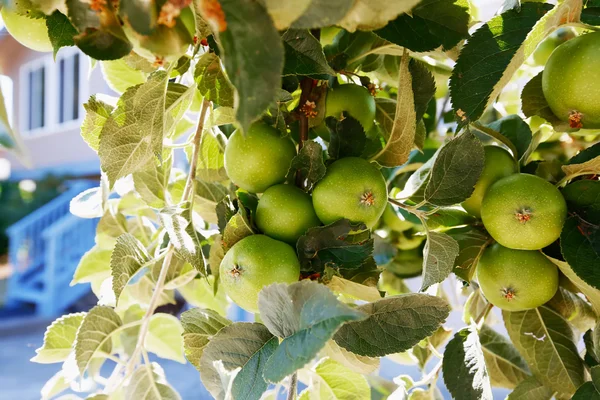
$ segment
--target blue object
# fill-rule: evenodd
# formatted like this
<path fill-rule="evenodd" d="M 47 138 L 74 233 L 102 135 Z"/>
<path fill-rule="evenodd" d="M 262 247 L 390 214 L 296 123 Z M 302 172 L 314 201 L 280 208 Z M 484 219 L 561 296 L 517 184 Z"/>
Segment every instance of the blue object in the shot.
<path fill-rule="evenodd" d="M 35 314 L 44 317 L 55 317 L 90 290 L 89 285 L 70 286 L 73 274 L 83 254 L 93 246 L 98 219 L 83 219 L 70 214 L 69 205 L 72 198 L 84 190 L 96 186 L 96 182 L 84 180 L 71 181 L 68 190 L 59 196 L 12 225 L 7 230 L 9 241 L 9 261 L 13 270 L 8 282 L 5 305 L 10 308 L 29 303 L 35 305 Z"/>

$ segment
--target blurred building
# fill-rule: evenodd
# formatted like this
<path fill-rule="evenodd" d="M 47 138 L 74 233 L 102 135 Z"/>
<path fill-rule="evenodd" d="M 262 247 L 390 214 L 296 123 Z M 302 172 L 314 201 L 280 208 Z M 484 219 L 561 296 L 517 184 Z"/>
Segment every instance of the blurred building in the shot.
<path fill-rule="evenodd" d="M 0 146 L 0 317 L 25 311 L 50 317 L 61 313 L 90 290 L 88 285 L 69 286 L 70 281 L 80 258 L 94 243 L 96 220 L 83 220 L 69 214 L 70 199 L 85 189 L 98 185 L 100 173 L 100 162 L 95 152 L 85 143 L 80 134 L 80 126 L 85 116 L 84 104 L 90 95 L 98 93 L 114 94 L 103 78 L 99 65 L 92 69 L 91 60 L 75 47 L 62 48 L 54 58 L 52 53 L 36 52 L 25 47 L 12 38 L 4 29 L 0 27 L 0 83 L 11 125 L 21 138 L 27 158 L 20 158 Z"/>

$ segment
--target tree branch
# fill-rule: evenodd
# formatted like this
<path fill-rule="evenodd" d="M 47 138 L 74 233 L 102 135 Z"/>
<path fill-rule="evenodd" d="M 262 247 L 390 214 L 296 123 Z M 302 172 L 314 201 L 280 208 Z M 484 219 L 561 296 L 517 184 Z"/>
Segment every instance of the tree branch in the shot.
<path fill-rule="evenodd" d="M 287 400 L 294 400 L 296 399 L 297 389 L 297 373 L 294 373 L 290 378 L 290 382 L 288 391 Z"/>
<path fill-rule="evenodd" d="M 138 362 L 139 357 L 144 347 L 145 338 L 149 329 L 150 319 L 158 306 L 158 302 L 163 291 L 166 278 L 172 259 L 174 251 L 174 245 L 169 241 L 159 276 L 156 282 L 155 288 L 146 312 L 142 320 L 137 342 L 136 347 L 127 365 L 125 381 L 131 376 Z M 193 150 L 190 165 L 190 169 L 184 190 L 181 200 L 183 202 L 188 200 L 194 192 L 194 184 L 199 153 L 200 143 L 207 111 L 211 102 L 204 100 L 201 108 L 197 129 L 193 141 Z"/>

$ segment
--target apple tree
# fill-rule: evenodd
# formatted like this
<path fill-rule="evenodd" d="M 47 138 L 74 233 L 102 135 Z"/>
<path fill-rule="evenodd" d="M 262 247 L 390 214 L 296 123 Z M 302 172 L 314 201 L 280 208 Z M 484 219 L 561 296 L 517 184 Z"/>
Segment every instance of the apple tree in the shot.
<path fill-rule="evenodd" d="M 587 399 L 600 397 L 600 143 L 600 0 L 507 1 L 492 16 L 481 18 L 489 3 L 461 0 L 88 0 L 17 0 L 1 9 L 8 31 L 25 45 L 38 50 L 77 46 L 101 72 L 118 97 L 91 95 L 80 135 L 100 157 L 102 176 L 98 186 L 72 199 L 71 212 L 83 218 L 99 218 L 95 246 L 81 259 L 72 283 L 90 284 L 99 301 L 89 312 L 61 316 L 48 327 L 44 342 L 32 361 L 64 365 L 42 390 L 48 399 L 71 387 L 87 399 L 180 399 L 158 362 L 150 362 L 149 353 L 195 367 L 205 388 L 217 399 L 299 398 L 304 399 L 440 399 L 442 383 L 455 399 L 492 399 L 492 387 L 509 389 L 509 399 Z M 391 382 L 378 376 L 382 358 L 418 366 L 423 379 L 400 375 Z M 194 307 L 176 316 L 161 311 L 178 297 Z M 232 321 L 226 313 L 234 304 L 245 309 L 253 322 Z M 20 152 L 16 131 L 9 128 L 1 143 Z"/>

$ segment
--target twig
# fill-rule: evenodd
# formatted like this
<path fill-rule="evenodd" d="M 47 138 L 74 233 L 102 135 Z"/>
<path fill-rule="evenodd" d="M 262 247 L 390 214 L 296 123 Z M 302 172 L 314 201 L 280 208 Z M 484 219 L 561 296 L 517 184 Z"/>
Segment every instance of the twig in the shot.
<path fill-rule="evenodd" d="M 149 329 L 150 319 L 158 306 L 158 302 L 163 291 L 166 278 L 172 259 L 174 251 L 174 245 L 169 241 L 159 276 L 156 282 L 155 289 L 150 301 L 148 308 L 143 318 L 136 347 L 127 365 L 125 381 L 132 374 L 139 360 L 140 352 L 143 351 L 145 338 Z M 193 191 L 197 164 L 198 160 L 201 135 L 204 128 L 204 122 L 210 103 L 204 99 L 200 115 L 198 125 L 193 142 L 193 150 L 188 177 L 182 197 L 182 201 L 187 201 Z"/>
<path fill-rule="evenodd" d="M 309 130 L 308 117 L 305 112 L 302 111 L 302 107 L 304 107 L 309 99 L 312 90 L 313 80 L 310 78 L 303 78 L 300 83 L 301 90 L 301 94 L 299 103 L 298 107 L 299 125 L 299 142 L 298 147 L 299 151 L 302 149 L 304 141 L 308 140 L 308 132 Z M 298 170 L 296 173 L 296 186 L 303 188 L 304 180 L 303 180 L 301 171 Z"/>
<path fill-rule="evenodd" d="M 287 400 L 294 400 L 296 399 L 297 385 L 297 373 L 294 373 L 290 378 L 290 382 L 288 391 Z"/>

